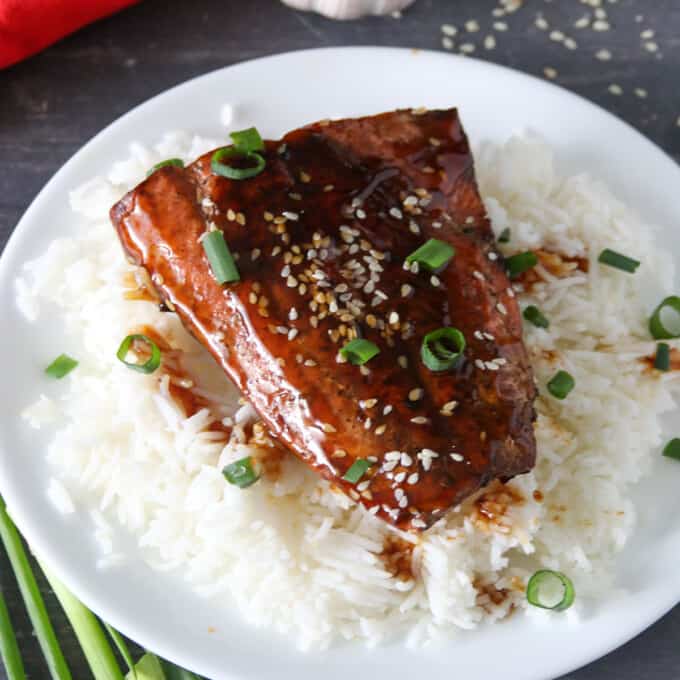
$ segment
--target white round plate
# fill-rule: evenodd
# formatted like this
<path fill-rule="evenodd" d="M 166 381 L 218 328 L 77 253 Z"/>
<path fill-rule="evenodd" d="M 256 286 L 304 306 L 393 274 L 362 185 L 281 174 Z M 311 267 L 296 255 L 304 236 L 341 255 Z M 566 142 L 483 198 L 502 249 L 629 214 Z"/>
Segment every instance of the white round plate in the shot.
<path fill-rule="evenodd" d="M 215 680 L 263 680 L 289 678 L 300 680 L 365 680 L 388 675 L 393 680 L 460 677 L 469 680 L 487 680 L 501 673 L 506 680 L 542 680 L 563 674 L 614 649 L 651 624 L 680 600 L 680 571 L 676 568 L 680 545 L 680 496 L 677 492 L 680 467 L 659 457 L 651 478 L 637 490 L 642 524 L 619 561 L 618 583 L 626 590 L 590 607 L 582 623 L 570 626 L 563 616 L 548 627 L 538 629 L 519 615 L 500 625 L 461 635 L 446 645 L 413 652 L 398 642 L 370 651 L 359 645 L 343 645 L 322 653 L 298 653 L 290 640 L 246 625 L 236 612 L 227 611 L 189 592 L 179 574 L 158 574 L 135 558 L 115 570 L 97 571 L 96 552 L 87 513 L 58 516 L 44 494 L 49 473 L 44 457 L 47 434 L 29 430 L 19 413 L 41 393 L 59 386 L 46 385 L 41 369 L 66 346 L 58 318 L 28 324 L 15 308 L 13 280 L 24 262 L 38 256 L 69 220 L 68 192 L 119 159 L 130 141 L 155 142 L 162 130 L 183 129 L 214 137 L 226 136 L 218 114 L 225 102 L 235 104 L 239 126 L 256 125 L 265 136 L 275 137 L 302 124 L 319 119 L 372 114 L 400 107 L 459 107 L 470 139 L 503 141 L 514 132 L 528 129 L 542 134 L 557 151 L 559 162 L 570 171 L 585 170 L 604 180 L 650 222 L 667 226 L 658 238 L 680 257 L 678 192 L 680 171 L 660 150 L 633 129 L 587 101 L 543 81 L 484 62 L 437 53 L 377 48 L 342 48 L 290 53 L 236 65 L 187 82 L 134 109 L 91 140 L 52 178 L 22 218 L 0 262 L 0 308 L 3 314 L 0 354 L 4 359 L 0 408 L 0 488 L 17 523 L 32 546 L 84 603 L 121 631 L 162 656 Z"/>

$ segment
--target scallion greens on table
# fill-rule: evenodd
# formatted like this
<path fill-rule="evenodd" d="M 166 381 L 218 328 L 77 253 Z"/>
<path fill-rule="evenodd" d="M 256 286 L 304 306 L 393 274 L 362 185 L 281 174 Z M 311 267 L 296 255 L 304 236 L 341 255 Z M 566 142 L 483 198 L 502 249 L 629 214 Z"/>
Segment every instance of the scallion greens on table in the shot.
<path fill-rule="evenodd" d="M 68 618 L 85 655 L 94 680 L 200 680 L 199 676 L 176 666 L 147 651 L 140 659 L 135 662 L 122 635 L 106 624 L 102 624 L 96 616 L 74 597 L 62 583 L 41 563 L 41 568 Z M 0 538 L 8 557 L 28 614 L 46 662 L 48 676 L 52 680 L 72 680 L 72 675 L 61 649 L 21 538 L 8 513 L 4 501 L 0 496 Z M 0 656 L 4 665 L 8 680 L 26 680 L 26 674 L 8 610 L 0 592 Z M 127 672 L 122 671 L 114 650 L 109 640 L 109 635 L 127 667 Z"/>

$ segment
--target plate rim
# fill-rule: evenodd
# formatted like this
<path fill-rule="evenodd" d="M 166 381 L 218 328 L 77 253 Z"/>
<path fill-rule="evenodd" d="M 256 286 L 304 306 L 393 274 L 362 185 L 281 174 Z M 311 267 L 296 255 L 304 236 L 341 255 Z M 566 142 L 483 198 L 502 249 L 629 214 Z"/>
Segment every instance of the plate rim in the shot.
<path fill-rule="evenodd" d="M 187 79 L 141 102 L 108 124 L 82 145 L 47 181 L 30 203 L 13 229 L 0 257 L 0 286 L 11 285 L 18 272 L 10 266 L 20 246 L 21 235 L 36 214 L 44 209 L 43 204 L 49 204 L 48 195 L 51 186 L 71 172 L 100 140 L 108 135 L 112 128 L 120 126 L 160 99 L 183 88 L 247 64 L 272 62 L 284 58 L 338 53 L 363 52 L 373 54 L 390 53 L 404 58 L 407 54 L 422 55 L 426 58 L 447 59 L 471 63 L 477 68 L 509 74 L 555 93 L 610 119 L 646 145 L 660 163 L 666 165 L 665 171 L 680 176 L 680 169 L 670 154 L 629 123 L 581 95 L 537 76 L 501 64 L 439 51 L 405 47 L 388 47 L 368 45 L 334 46 L 293 50 L 236 62 Z M 50 570 L 89 608 L 97 614 L 108 609 L 104 598 L 71 578 L 67 568 L 54 552 L 46 547 L 41 533 L 31 519 L 30 507 L 22 502 L 18 490 L 13 488 L 5 476 L 2 460 L 6 460 L 8 454 L 0 440 L 0 490 L 15 523 L 35 552 L 42 555 L 50 555 Z M 573 671 L 599 659 L 630 641 L 660 619 L 680 602 L 680 590 L 673 599 L 655 607 L 633 625 L 596 646 L 586 654 L 571 656 L 577 660 L 553 664 L 552 670 L 559 675 Z M 145 631 L 139 630 L 132 619 L 122 620 L 114 613 L 113 617 L 107 614 L 107 621 L 138 642 L 149 638 Z M 189 653 L 185 655 L 176 649 L 166 649 L 154 642 L 154 647 L 163 657 L 187 667 L 198 667 Z M 238 678 L 227 669 L 230 678 Z M 244 630 L 249 630 L 248 624 L 244 622 Z M 543 675 L 527 676 L 537 679 Z M 192 662 L 187 666 L 187 658 Z"/>

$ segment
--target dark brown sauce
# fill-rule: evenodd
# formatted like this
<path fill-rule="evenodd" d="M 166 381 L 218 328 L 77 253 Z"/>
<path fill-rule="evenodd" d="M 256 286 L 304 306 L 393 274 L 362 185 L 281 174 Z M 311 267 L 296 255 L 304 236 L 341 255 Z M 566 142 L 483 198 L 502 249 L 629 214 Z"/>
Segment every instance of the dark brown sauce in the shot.
<path fill-rule="evenodd" d="M 404 581 L 412 580 L 414 578 L 413 567 L 413 551 L 416 545 L 393 535 L 387 535 L 385 538 L 382 551 L 379 555 L 383 562 L 387 571 L 393 576 L 398 579 Z"/>
<path fill-rule="evenodd" d="M 670 354 L 670 371 L 676 371 L 680 370 L 680 350 L 671 347 Z M 640 361 L 644 364 L 648 371 L 659 373 L 658 369 L 655 368 L 656 355 L 640 358 Z"/>
<path fill-rule="evenodd" d="M 538 258 L 540 265 L 552 275 L 559 278 L 564 278 L 578 271 L 586 273 L 589 271 L 589 262 L 586 258 L 575 256 L 569 256 L 556 252 L 550 251 L 543 249 L 533 251 Z M 528 270 L 518 277 L 516 281 L 522 284 L 525 290 L 529 291 L 537 284 L 544 281 L 534 268 Z"/>
<path fill-rule="evenodd" d="M 544 497 L 543 493 L 539 490 L 535 490 L 533 493 L 533 497 L 536 502 L 541 503 L 543 502 L 544 498 Z"/>
<path fill-rule="evenodd" d="M 476 527 L 486 532 L 496 530 L 507 532 L 509 528 L 506 518 L 511 508 L 524 504 L 525 498 L 517 491 L 511 487 L 499 481 L 495 481 L 480 494 L 473 502 L 471 516 L 472 520 Z"/>
<path fill-rule="evenodd" d="M 477 592 L 477 605 L 490 612 L 491 605 L 498 606 L 504 603 L 510 595 L 510 590 L 503 588 L 499 589 L 496 585 L 485 582 L 480 578 L 473 579 L 473 586 Z M 508 615 L 511 613 L 508 610 Z"/>
<path fill-rule="evenodd" d="M 160 299 L 156 291 L 150 281 L 146 272 L 143 268 L 138 268 L 133 272 L 126 272 L 123 278 L 123 284 L 124 288 L 123 297 L 127 300 L 149 301 L 150 302 L 159 303 Z"/>

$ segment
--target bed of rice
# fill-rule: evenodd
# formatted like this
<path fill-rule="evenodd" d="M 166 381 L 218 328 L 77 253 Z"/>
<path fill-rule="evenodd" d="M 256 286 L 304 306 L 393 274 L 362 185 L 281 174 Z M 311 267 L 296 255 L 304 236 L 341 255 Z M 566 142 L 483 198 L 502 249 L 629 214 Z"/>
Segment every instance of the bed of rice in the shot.
<path fill-rule="evenodd" d="M 255 415 L 173 314 L 161 313 L 152 302 L 124 300 L 125 278 L 132 269 L 124 258 L 106 213 L 113 202 L 143 178 L 149 166 L 169 156 L 190 160 L 221 142 L 173 132 L 151 149 L 132 144 L 129 157 L 71 194 L 77 237 L 53 241 L 39 260 L 28 264 L 17 286 L 17 301 L 28 318 L 37 319 L 42 308 L 57 306 L 68 328 L 82 338 L 80 366 L 63 381 L 63 393 L 56 401 L 43 396 L 24 413 L 32 427 L 49 427 L 53 435 L 47 455 L 54 476 L 47 493 L 61 512 L 90 512 L 101 553 L 99 568 L 111 568 L 127 559 L 115 546 L 114 527 L 119 524 L 137 537 L 140 551 L 152 569 L 181 571 L 195 592 L 238 608 L 247 622 L 293 636 L 301 648 L 321 648 L 341 639 L 360 639 L 371 645 L 398 634 L 415 646 L 442 635 L 504 618 L 513 607 L 535 616 L 545 614 L 526 605 L 523 590 L 528 576 L 539 566 L 562 570 L 573 578 L 579 597 L 567 616 L 578 617 L 582 604 L 611 588 L 612 563 L 635 527 L 635 509 L 629 499 L 630 487 L 646 472 L 662 441 L 660 415 L 673 407 L 674 377 L 646 370 L 639 357 L 652 354 L 639 287 L 653 276 L 660 286 L 670 290 L 673 264 L 655 247 L 651 231 L 601 184 L 586 175 L 560 176 L 549 148 L 536 139 L 516 138 L 501 146 L 485 146 L 476 154 L 480 185 L 497 233 L 510 226 L 513 236 L 506 253 L 539 248 L 589 259 L 591 270 L 557 278 L 539 267 L 543 282 L 520 296 L 522 305 L 537 304 L 552 321 L 548 331 L 527 325 L 526 338 L 541 394 L 537 404 L 538 463 L 532 472 L 510 481 L 514 502 L 499 488 L 451 513 L 421 537 L 400 536 L 413 544 L 410 573 L 394 575 L 380 553 L 393 530 L 332 490 L 290 455 L 280 470 L 244 492 L 226 483 L 220 471 L 228 461 L 263 453 L 244 441 L 243 427 Z M 114 356 L 121 338 L 143 323 L 154 327 L 183 353 L 200 394 L 211 404 L 188 418 L 168 391 L 168 380 L 127 370 Z M 635 277 L 598 265 L 595 259 L 604 246 L 635 255 L 643 264 Z M 577 389 L 562 403 L 546 395 L 545 384 L 559 367 L 574 375 Z M 222 420 L 237 423 L 229 441 L 210 424 Z"/>

